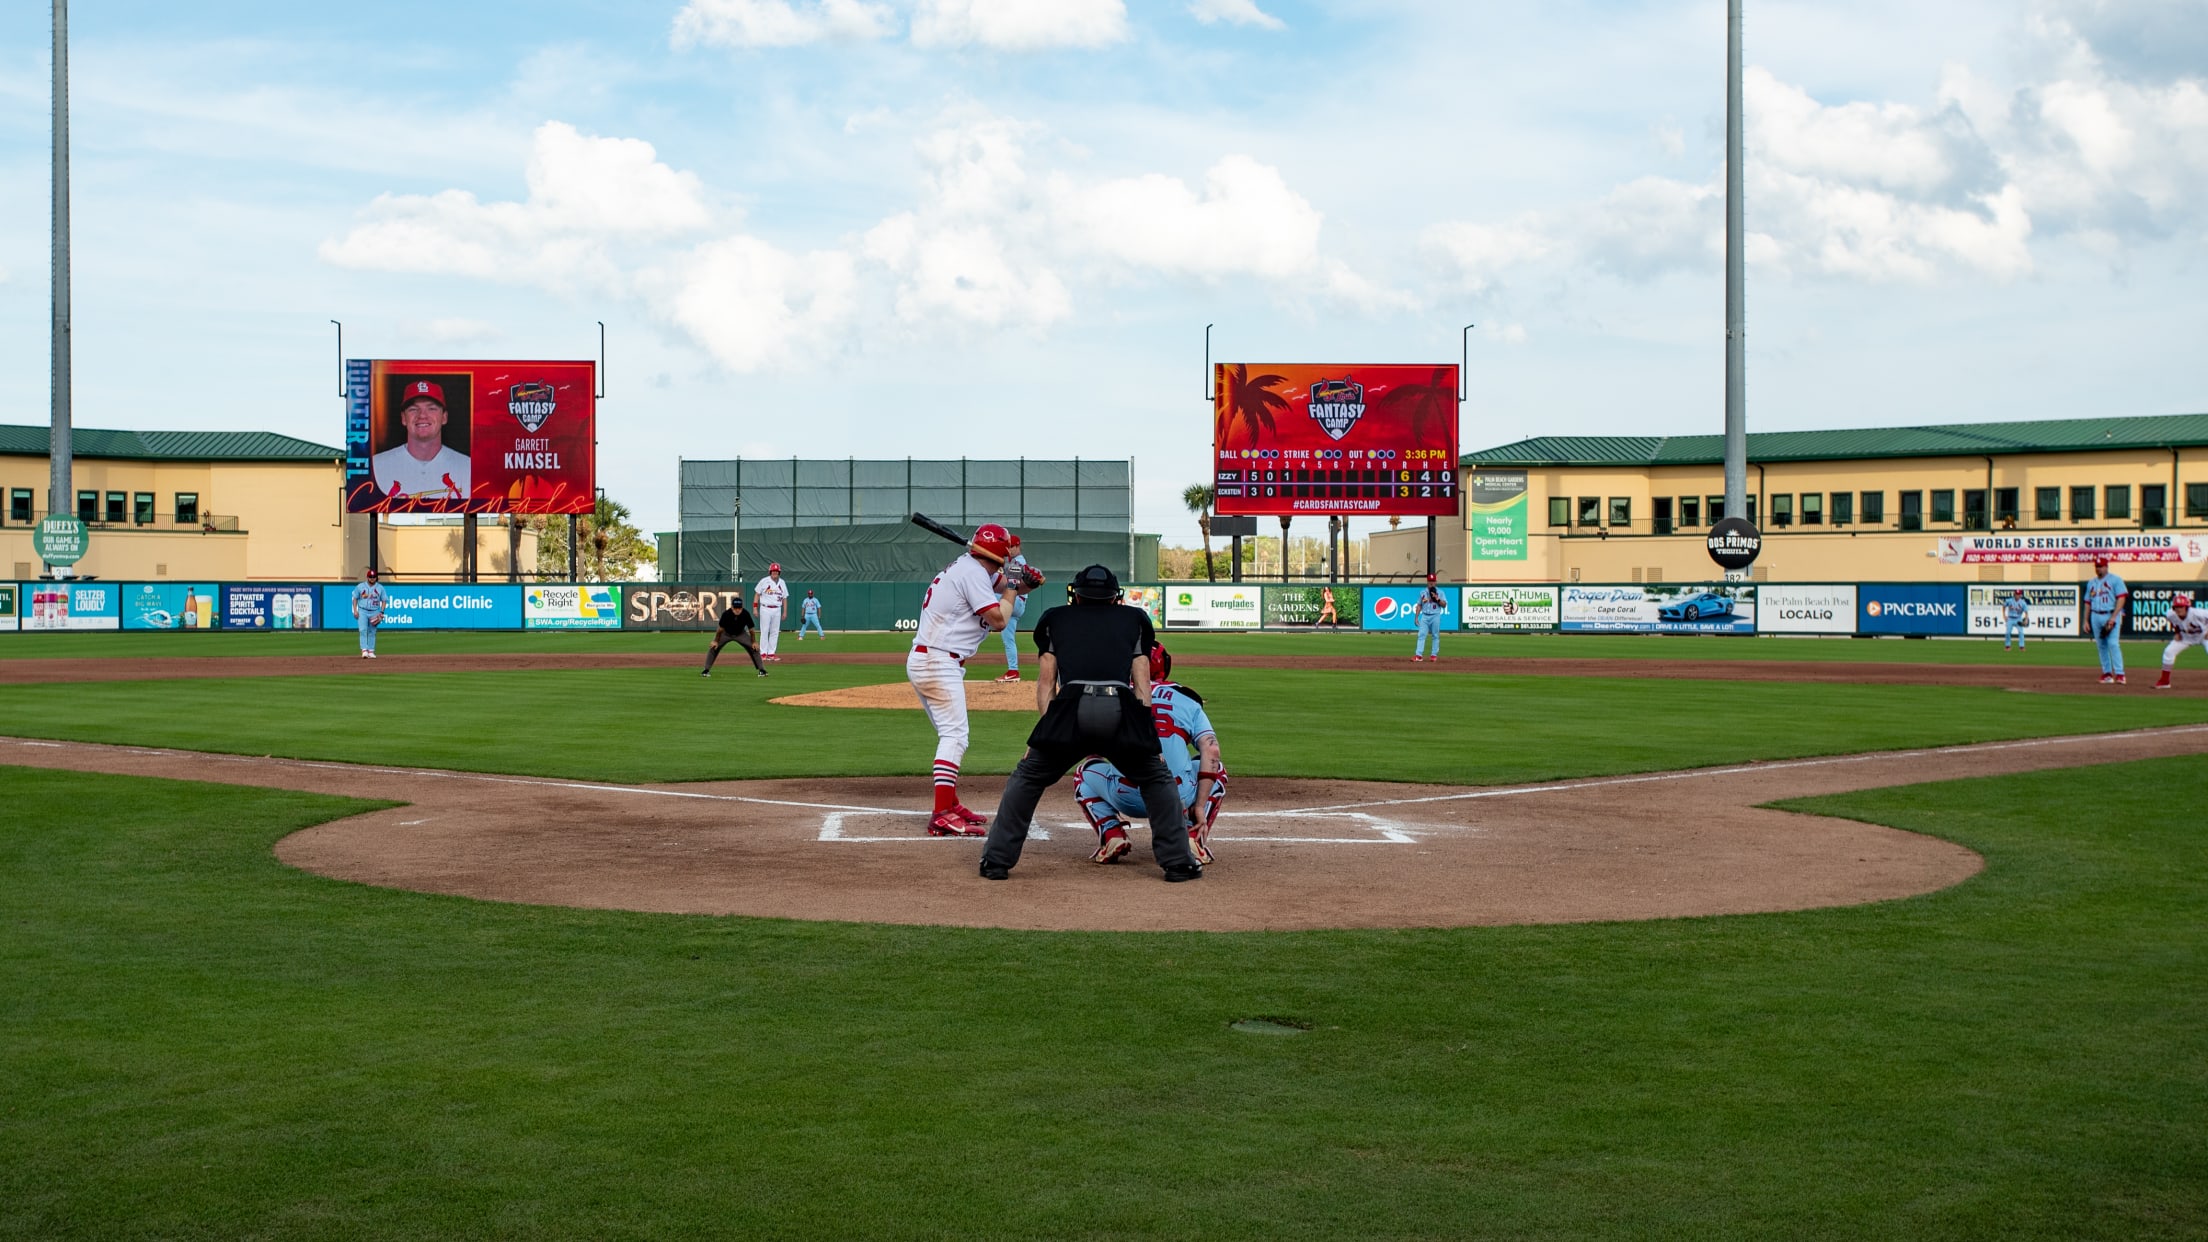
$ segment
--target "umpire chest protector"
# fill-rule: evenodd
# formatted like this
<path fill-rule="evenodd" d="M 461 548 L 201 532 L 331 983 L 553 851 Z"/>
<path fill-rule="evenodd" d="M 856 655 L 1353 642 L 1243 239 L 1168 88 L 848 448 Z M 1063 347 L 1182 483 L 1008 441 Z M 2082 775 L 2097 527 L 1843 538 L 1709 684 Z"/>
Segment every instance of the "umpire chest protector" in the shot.
<path fill-rule="evenodd" d="M 1057 694 L 1029 737 L 1030 745 L 1100 751 L 1136 750 L 1154 753 L 1161 750 L 1147 703 L 1140 702 L 1131 680 L 1131 667 L 1138 656 L 1145 659 L 1154 633 L 1146 613 L 1136 608 L 1106 604 L 1075 604 L 1055 607 L 1045 612 L 1033 631 L 1038 650 L 1054 657 L 1059 684 Z"/>

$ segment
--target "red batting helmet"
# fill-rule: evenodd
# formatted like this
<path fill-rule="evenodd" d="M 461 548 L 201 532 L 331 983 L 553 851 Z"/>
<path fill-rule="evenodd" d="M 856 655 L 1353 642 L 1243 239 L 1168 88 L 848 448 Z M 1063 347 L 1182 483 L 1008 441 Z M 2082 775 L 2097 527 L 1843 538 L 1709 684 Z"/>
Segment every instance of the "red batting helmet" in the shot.
<path fill-rule="evenodd" d="M 2193 603 L 2193 597 L 2187 593 L 2178 593 L 2172 597 L 2171 604 L 2172 609 L 2189 609 Z"/>
<path fill-rule="evenodd" d="M 444 391 L 441 385 L 429 380 L 416 380 L 405 385 L 400 395 L 399 408 L 403 411 L 406 406 L 417 400 L 426 398 L 435 401 L 439 406 L 448 408 Z"/>
<path fill-rule="evenodd" d="M 978 527 L 968 545 L 969 551 L 991 558 L 1000 564 L 1009 559 L 1011 553 L 1012 537 L 1009 531 L 999 524 L 991 523 Z"/>

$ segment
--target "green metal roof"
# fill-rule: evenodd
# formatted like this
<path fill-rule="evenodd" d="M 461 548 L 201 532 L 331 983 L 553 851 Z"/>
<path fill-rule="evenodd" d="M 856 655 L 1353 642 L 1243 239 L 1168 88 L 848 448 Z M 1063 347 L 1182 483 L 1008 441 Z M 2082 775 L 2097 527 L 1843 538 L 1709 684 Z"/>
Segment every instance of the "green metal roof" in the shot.
<path fill-rule="evenodd" d="M 2208 447 L 2208 413 L 2161 416 L 2100 418 L 1815 431 L 1751 432 L 1748 437 L 1748 461 L 1762 463 L 1916 457 L 2006 455 L 2109 450 Z M 1713 435 L 1659 437 L 1543 436 L 1464 454 L 1462 464 L 1482 466 L 1678 466 L 1720 464 L 1723 458 L 1723 436 Z"/>
<path fill-rule="evenodd" d="M 270 432 L 172 431 L 119 431 L 77 427 L 72 430 L 73 454 L 79 458 L 128 460 L 264 462 L 291 461 L 327 461 L 343 457 L 343 450 Z M 50 428 L 42 425 L 0 425 L 0 455 L 46 457 L 50 448 Z"/>

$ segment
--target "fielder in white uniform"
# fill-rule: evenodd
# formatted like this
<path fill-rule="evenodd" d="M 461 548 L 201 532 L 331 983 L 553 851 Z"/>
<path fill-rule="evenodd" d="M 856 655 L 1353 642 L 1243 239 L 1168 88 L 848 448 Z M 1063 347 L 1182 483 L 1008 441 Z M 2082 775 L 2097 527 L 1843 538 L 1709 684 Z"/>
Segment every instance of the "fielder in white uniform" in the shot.
<path fill-rule="evenodd" d="M 782 578 L 779 563 L 772 563 L 767 574 L 756 583 L 753 594 L 754 608 L 759 629 L 759 643 L 762 659 L 779 663 L 777 652 L 783 612 L 789 593 L 788 587 Z"/>
<path fill-rule="evenodd" d="M 2155 689 L 2171 689 L 2174 664 L 2179 655 L 2189 647 L 2199 646 L 2208 641 L 2208 616 L 2193 607 L 2191 595 L 2182 593 L 2173 597 L 2168 615 L 2172 639 L 2165 647 L 2162 657 L 2162 670 Z"/>
<path fill-rule="evenodd" d="M 1003 630 L 1019 596 L 1019 583 L 1000 572 L 1010 553 L 1011 536 L 1002 525 L 986 524 L 976 530 L 966 553 L 948 565 L 931 583 L 923 603 L 913 646 L 907 662 L 907 673 L 939 738 L 933 765 L 933 813 L 927 829 L 934 836 L 983 836 L 987 820 L 959 802 L 958 772 L 970 739 L 963 666 L 991 633 Z"/>

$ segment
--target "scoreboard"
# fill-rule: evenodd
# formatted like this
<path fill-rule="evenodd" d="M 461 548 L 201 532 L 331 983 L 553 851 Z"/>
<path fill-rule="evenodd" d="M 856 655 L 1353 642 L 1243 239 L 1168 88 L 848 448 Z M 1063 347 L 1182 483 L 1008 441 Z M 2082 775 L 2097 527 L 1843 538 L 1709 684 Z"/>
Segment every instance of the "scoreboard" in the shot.
<path fill-rule="evenodd" d="M 1459 513 L 1457 365 L 1403 365 L 1219 364 L 1214 375 L 1214 463 L 1215 513 L 1239 515 L 1453 516 Z"/>

